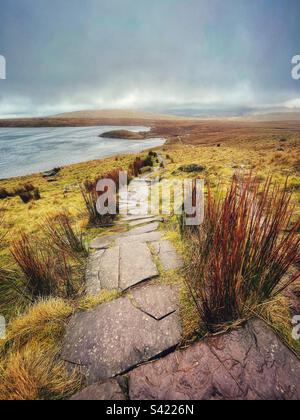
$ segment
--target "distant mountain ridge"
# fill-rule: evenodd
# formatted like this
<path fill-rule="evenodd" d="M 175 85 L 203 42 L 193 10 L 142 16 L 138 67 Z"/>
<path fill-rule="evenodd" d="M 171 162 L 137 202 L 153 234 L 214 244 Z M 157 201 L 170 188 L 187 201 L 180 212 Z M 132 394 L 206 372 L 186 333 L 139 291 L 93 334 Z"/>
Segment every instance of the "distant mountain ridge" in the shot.
<path fill-rule="evenodd" d="M 87 110 L 70 112 L 54 115 L 48 118 L 72 118 L 85 119 L 100 119 L 104 118 L 111 119 L 124 119 L 161 120 L 177 120 L 182 118 L 185 119 L 187 118 L 174 115 L 157 113 L 151 112 L 147 112 L 135 110 L 126 110 L 106 109 L 101 110 Z"/>

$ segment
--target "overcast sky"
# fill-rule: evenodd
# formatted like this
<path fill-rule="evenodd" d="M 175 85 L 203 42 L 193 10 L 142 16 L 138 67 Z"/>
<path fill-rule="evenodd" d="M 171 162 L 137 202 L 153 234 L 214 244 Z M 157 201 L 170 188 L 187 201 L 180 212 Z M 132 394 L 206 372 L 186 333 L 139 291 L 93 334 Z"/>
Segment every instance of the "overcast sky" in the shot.
<path fill-rule="evenodd" d="M 81 109 L 118 108 L 141 108 L 160 109 L 176 107 L 231 108 L 235 107 L 300 106 L 300 82 L 291 78 L 291 58 L 300 52 L 300 0 L 90 0 L 1 0 L 0 15 L 0 54 L 6 57 L 7 65 L 7 80 L 0 80 L 0 116 L 17 115 L 42 115 Z"/>

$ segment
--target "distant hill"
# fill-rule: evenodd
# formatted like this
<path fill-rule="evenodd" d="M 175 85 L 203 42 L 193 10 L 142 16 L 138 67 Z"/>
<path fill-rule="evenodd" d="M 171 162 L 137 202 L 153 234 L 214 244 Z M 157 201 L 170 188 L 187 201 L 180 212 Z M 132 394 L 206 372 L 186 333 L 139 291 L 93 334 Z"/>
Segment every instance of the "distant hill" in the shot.
<path fill-rule="evenodd" d="M 190 118 L 167 115 L 156 113 L 144 112 L 132 110 L 99 110 L 91 111 L 78 111 L 54 115 L 46 117 L 26 118 L 0 119 L 0 127 L 61 127 L 68 126 L 72 127 L 81 126 L 112 125 L 124 126 L 137 125 L 144 125 L 151 126 L 160 123 L 182 122 L 194 120 Z"/>
<path fill-rule="evenodd" d="M 290 111 L 286 111 L 282 112 L 278 112 L 256 113 L 252 113 L 242 117 L 238 118 L 233 118 L 237 120 L 254 121 L 261 122 L 268 121 L 272 121 L 276 122 L 283 121 L 296 121 L 300 122 L 300 112 Z"/>
<path fill-rule="evenodd" d="M 171 120 L 186 119 L 186 117 L 180 117 L 173 115 L 168 115 L 156 113 L 146 112 L 135 110 L 107 110 L 88 110 L 78 111 L 60 114 L 54 115 L 48 118 L 57 118 L 68 119 L 66 118 L 75 119 L 118 119 L 125 120 L 123 119 L 134 120 L 140 119 L 143 120 Z"/>
<path fill-rule="evenodd" d="M 185 125 L 206 123 L 210 121 L 246 123 L 263 123 L 268 122 L 279 123 L 300 122 L 300 112 L 283 110 L 273 111 L 267 111 L 263 113 L 255 111 L 241 116 L 223 116 L 207 117 L 201 116 L 197 117 L 193 116 L 188 117 L 176 115 L 172 115 L 134 110 L 116 110 L 88 110 L 78 111 L 54 115 L 46 117 L 26 118 L 0 119 L 0 127 L 65 127 L 106 125 L 119 126 L 143 125 L 150 126 L 177 125 L 175 124 Z"/>

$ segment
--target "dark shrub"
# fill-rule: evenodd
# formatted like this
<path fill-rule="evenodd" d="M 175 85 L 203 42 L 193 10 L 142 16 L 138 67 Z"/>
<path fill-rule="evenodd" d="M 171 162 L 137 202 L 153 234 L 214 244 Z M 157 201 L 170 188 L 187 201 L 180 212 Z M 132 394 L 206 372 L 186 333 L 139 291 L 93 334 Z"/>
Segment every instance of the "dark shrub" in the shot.
<path fill-rule="evenodd" d="M 190 173 L 201 172 L 205 171 L 206 168 L 204 166 L 196 164 L 191 164 L 189 165 L 185 165 L 180 167 L 179 170 L 186 173 Z"/>
<path fill-rule="evenodd" d="M 33 196 L 34 200 L 40 200 L 41 198 L 40 192 L 38 188 L 35 188 L 33 192 Z"/>
<path fill-rule="evenodd" d="M 27 204 L 28 203 L 33 199 L 33 194 L 32 196 L 31 192 L 27 192 L 23 191 L 25 192 L 21 192 L 18 194 L 23 203 Z"/>
<path fill-rule="evenodd" d="M 4 188 L 0 188 L 0 198 L 1 200 L 10 197 L 10 193 Z"/>

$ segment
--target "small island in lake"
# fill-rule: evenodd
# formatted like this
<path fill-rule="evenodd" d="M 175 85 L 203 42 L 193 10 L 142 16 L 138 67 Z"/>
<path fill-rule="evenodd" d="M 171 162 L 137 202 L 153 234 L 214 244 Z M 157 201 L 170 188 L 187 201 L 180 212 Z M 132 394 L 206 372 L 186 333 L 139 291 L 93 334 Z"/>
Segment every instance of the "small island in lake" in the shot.
<path fill-rule="evenodd" d="M 99 135 L 99 137 L 104 138 L 120 139 L 137 140 L 142 140 L 146 139 L 147 132 L 135 132 L 127 130 L 115 130 L 107 132 L 106 132 Z"/>

